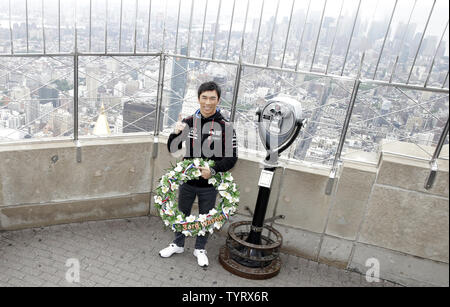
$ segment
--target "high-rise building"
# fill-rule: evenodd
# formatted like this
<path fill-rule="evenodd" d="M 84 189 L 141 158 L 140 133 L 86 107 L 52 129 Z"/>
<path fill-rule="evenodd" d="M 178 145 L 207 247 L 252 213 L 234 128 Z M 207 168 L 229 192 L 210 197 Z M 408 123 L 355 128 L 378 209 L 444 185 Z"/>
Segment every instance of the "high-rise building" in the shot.
<path fill-rule="evenodd" d="M 94 101 L 94 103 L 97 99 L 97 89 L 98 91 L 100 77 L 99 76 L 100 70 L 99 66 L 91 64 L 86 67 L 86 81 L 87 91 L 86 95 L 89 101 Z"/>
<path fill-rule="evenodd" d="M 52 103 L 53 107 L 55 107 L 55 108 L 60 106 L 59 101 L 59 93 L 56 89 L 48 87 L 44 86 L 46 87 L 43 87 L 39 88 L 39 95 L 40 103 L 43 104 L 50 102 Z"/>
<path fill-rule="evenodd" d="M 140 132 L 153 132 L 155 127 L 156 116 L 155 111 L 156 107 L 155 103 L 139 103 L 128 101 L 124 104 L 123 115 L 123 133 Z M 162 130 L 163 117 L 163 113 L 161 111 L 160 130 Z"/>
<path fill-rule="evenodd" d="M 182 109 L 182 105 L 186 90 L 187 71 L 188 65 L 188 59 L 178 57 L 173 60 L 172 69 L 171 89 L 170 98 L 170 102 L 168 108 L 168 118 L 167 122 L 168 126 L 172 126 L 177 120 L 178 116 Z M 181 55 L 187 55 L 187 48 L 182 46 L 181 51 Z"/>
<path fill-rule="evenodd" d="M 53 136 L 57 137 L 60 136 L 65 136 L 70 135 L 73 131 L 73 121 L 72 114 L 67 111 L 62 109 L 59 109 L 52 113 L 53 123 Z"/>
<path fill-rule="evenodd" d="M 40 110 L 40 105 L 39 101 L 36 101 L 28 100 L 26 101 L 25 102 L 25 108 L 26 120 L 26 124 L 29 124 L 33 122 L 37 119 L 39 118 Z"/>

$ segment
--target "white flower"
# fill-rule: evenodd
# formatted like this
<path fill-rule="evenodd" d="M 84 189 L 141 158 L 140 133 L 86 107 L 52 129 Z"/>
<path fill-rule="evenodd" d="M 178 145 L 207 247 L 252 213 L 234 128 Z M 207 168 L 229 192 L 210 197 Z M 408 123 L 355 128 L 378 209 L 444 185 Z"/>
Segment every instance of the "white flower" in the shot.
<path fill-rule="evenodd" d="M 231 182 L 232 180 L 233 182 L 233 178 L 231 174 L 229 174 L 226 176 L 225 177 L 226 180 Z"/>
<path fill-rule="evenodd" d="M 210 178 L 208 181 L 209 184 L 215 185 L 217 182 L 218 181 L 214 178 Z"/>
<path fill-rule="evenodd" d="M 166 212 L 167 215 L 172 216 L 174 215 L 174 211 L 171 209 L 167 209 Z"/>
<path fill-rule="evenodd" d="M 208 214 L 212 216 L 216 214 L 217 213 L 217 209 L 216 211 L 214 208 L 210 210 Z"/>
<path fill-rule="evenodd" d="M 237 188 L 236 190 L 236 185 L 234 182 L 232 186 L 232 191 L 235 192 L 236 192 Z"/>
<path fill-rule="evenodd" d="M 178 189 L 178 184 L 175 184 L 175 183 L 171 185 L 171 190 L 174 191 L 177 189 Z"/>
<path fill-rule="evenodd" d="M 190 215 L 190 216 L 186 218 L 186 221 L 190 223 L 195 221 L 195 216 L 194 215 Z"/>
<path fill-rule="evenodd" d="M 223 207 L 223 211 L 226 215 L 227 213 L 228 215 L 231 209 L 231 207 L 225 207 L 224 209 Z"/>
<path fill-rule="evenodd" d="M 200 170 L 198 169 L 192 174 L 196 177 L 200 177 L 202 175 Z"/>
<path fill-rule="evenodd" d="M 179 223 L 183 221 L 183 219 L 181 215 L 178 215 L 176 219 L 176 222 Z"/>
<path fill-rule="evenodd" d="M 220 190 L 224 190 L 228 189 L 229 185 L 228 183 L 221 183 L 217 189 L 220 191 Z"/>
<path fill-rule="evenodd" d="M 174 177 L 175 176 L 175 172 L 174 171 L 170 171 L 169 173 L 169 177 Z"/>
<path fill-rule="evenodd" d="M 207 217 L 207 215 L 205 214 L 200 214 L 198 220 L 200 222 L 205 222 Z"/>
<path fill-rule="evenodd" d="M 219 194 L 223 197 L 227 198 L 229 200 L 231 196 L 232 195 L 228 192 L 224 191 L 219 191 Z"/>
<path fill-rule="evenodd" d="M 160 204 L 162 204 L 162 198 L 160 196 L 156 195 L 157 196 L 154 196 L 155 203 Z"/>
<path fill-rule="evenodd" d="M 215 222 L 214 224 L 214 228 L 220 229 L 222 227 L 222 223 L 218 222 Z"/>
<path fill-rule="evenodd" d="M 165 226 L 169 226 L 170 223 L 166 220 L 164 220 L 164 222 Z"/>
<path fill-rule="evenodd" d="M 212 234 L 214 230 L 214 229 L 212 226 L 208 231 Z"/>
<path fill-rule="evenodd" d="M 207 234 L 206 233 L 205 230 L 200 230 L 198 233 L 199 236 L 203 236 Z"/>
<path fill-rule="evenodd" d="M 196 167 L 200 166 L 200 160 L 198 159 L 194 159 L 194 164 Z"/>
<path fill-rule="evenodd" d="M 164 184 L 161 188 L 161 190 L 163 193 L 167 193 L 169 190 L 170 189 L 166 186 Z"/>
<path fill-rule="evenodd" d="M 160 210 L 160 215 L 163 216 L 164 215 L 164 211 L 162 210 Z"/>
<path fill-rule="evenodd" d="M 180 172 L 184 169 L 183 168 L 181 165 L 177 165 L 177 166 L 174 170 L 174 171 L 179 173 Z"/>
<path fill-rule="evenodd" d="M 182 231 L 182 235 L 183 234 L 186 236 L 192 236 L 192 233 L 189 231 Z"/>
<path fill-rule="evenodd" d="M 238 203 L 240 201 L 239 197 L 233 197 L 232 200 L 233 203 Z"/>
<path fill-rule="evenodd" d="M 166 208 L 168 208 L 172 209 L 174 204 L 172 201 L 170 201 L 166 204 Z"/>

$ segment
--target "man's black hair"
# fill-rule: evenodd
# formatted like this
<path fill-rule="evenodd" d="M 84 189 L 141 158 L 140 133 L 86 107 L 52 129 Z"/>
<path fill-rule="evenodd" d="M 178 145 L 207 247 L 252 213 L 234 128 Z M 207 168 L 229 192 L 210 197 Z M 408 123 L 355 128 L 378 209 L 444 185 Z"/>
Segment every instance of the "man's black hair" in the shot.
<path fill-rule="evenodd" d="M 209 81 L 211 82 L 206 82 L 200 85 L 200 86 L 198 89 L 198 98 L 200 98 L 200 96 L 203 92 L 210 91 L 216 91 L 218 96 L 218 99 L 220 99 L 221 93 L 221 89 L 219 85 L 213 81 Z"/>

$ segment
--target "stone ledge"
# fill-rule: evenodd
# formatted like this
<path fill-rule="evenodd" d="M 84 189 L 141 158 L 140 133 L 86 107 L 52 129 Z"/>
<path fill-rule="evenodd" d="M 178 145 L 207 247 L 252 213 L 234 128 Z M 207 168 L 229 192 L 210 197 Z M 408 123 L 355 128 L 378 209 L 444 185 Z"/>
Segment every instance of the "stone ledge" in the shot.
<path fill-rule="evenodd" d="M 449 217 L 448 204 L 448 199 L 417 192 L 399 189 L 394 187 L 375 185 L 369 200 L 367 212 L 360 233 L 359 241 L 365 243 L 394 250 L 424 258 L 449 263 L 449 234 L 448 221 Z"/>
<path fill-rule="evenodd" d="M 33 204 L 0 208 L 0 230 L 13 230 L 61 224 L 98 220 L 143 216 L 149 214 L 149 193 L 138 194 L 107 198 L 102 198 L 83 200 L 77 200 L 55 203 Z"/>
<path fill-rule="evenodd" d="M 421 286 L 434 286 L 449 287 L 449 265 L 446 263 L 437 262 L 377 247 L 356 243 L 355 250 L 353 256 L 349 265 L 349 269 L 365 274 L 370 267 L 366 265 L 366 261 L 370 258 L 375 258 L 380 263 L 380 278 L 385 280 L 397 282 L 403 285 L 416 287 Z"/>

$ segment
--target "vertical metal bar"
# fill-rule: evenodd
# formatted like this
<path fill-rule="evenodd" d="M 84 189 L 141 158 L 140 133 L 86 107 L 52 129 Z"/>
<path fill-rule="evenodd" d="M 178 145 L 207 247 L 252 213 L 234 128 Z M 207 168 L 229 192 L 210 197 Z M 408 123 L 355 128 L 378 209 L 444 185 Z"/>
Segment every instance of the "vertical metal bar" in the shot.
<path fill-rule="evenodd" d="M 121 46 L 122 30 L 122 22 L 123 6 L 123 0 L 121 0 L 120 7 L 120 20 L 119 37 L 119 52 L 121 52 Z"/>
<path fill-rule="evenodd" d="M 362 0 L 359 0 L 359 2 L 355 18 L 352 28 L 351 34 L 347 48 L 345 55 L 344 61 L 340 75 L 342 76 L 344 71 L 348 55 L 348 54 L 352 40 L 354 32 L 354 31 L 356 24 L 358 18 L 359 12 L 361 5 Z"/>
<path fill-rule="evenodd" d="M 166 28 L 167 11 L 167 2 L 169 1 L 165 1 L 164 17 L 163 26 L 163 36 L 162 41 L 161 52 L 164 53 L 165 51 L 165 44 Z"/>
<path fill-rule="evenodd" d="M 219 21 L 221 8 L 222 0 L 219 0 L 219 5 L 217 15 L 216 23 L 215 28 L 215 32 L 213 45 L 212 58 L 213 60 L 215 57 L 216 45 L 217 41 L 217 37 L 219 26 Z"/>
<path fill-rule="evenodd" d="M 355 102 L 357 97 L 358 91 L 361 84 L 360 75 L 361 77 L 361 71 L 365 57 L 365 53 L 363 53 L 361 60 L 357 77 L 354 83 L 353 89 L 350 102 L 348 107 L 341 134 L 338 146 L 333 163 L 332 170 L 329 177 L 329 180 L 326 187 L 325 194 L 330 195 L 332 191 L 335 179 L 337 175 L 338 171 L 338 167 L 340 164 L 341 156 L 347 132 L 348 132 L 349 125 Z"/>
<path fill-rule="evenodd" d="M 402 50 L 404 43 L 412 17 L 414 11 L 417 3 L 417 0 L 415 0 L 415 1 L 410 13 L 407 25 L 403 34 L 402 40 L 400 46 L 398 54 L 396 58 L 395 64 L 394 64 L 390 79 L 389 83 L 392 83 L 393 78 L 395 73 L 399 58 L 401 50 Z"/>
<path fill-rule="evenodd" d="M 392 72 L 390 78 L 389 83 L 392 83 L 393 77 L 399 60 L 399 54 L 398 56 L 397 54 L 396 59 L 393 66 Z"/>
<path fill-rule="evenodd" d="M 440 39 L 439 44 L 438 44 L 434 55 L 432 60 L 428 75 L 424 85 L 424 87 L 427 87 L 432 71 L 433 67 L 434 67 L 435 59 L 440 48 L 442 43 L 443 38 L 447 30 L 449 23 L 449 21 L 447 21 L 447 23 Z"/>
<path fill-rule="evenodd" d="M 75 52 L 74 59 L 74 93 L 74 112 L 74 140 L 77 141 L 79 136 L 78 133 L 78 82 L 78 56 L 77 52 Z"/>
<path fill-rule="evenodd" d="M 265 2 L 265 0 L 263 0 L 261 10 L 259 23 L 257 35 L 256 42 L 255 51 L 254 53 L 253 64 L 255 64 L 256 58 L 258 47 L 260 32 L 262 22 L 262 18 Z"/>
<path fill-rule="evenodd" d="M 106 0 L 105 7 L 105 47 L 104 49 L 106 55 L 108 50 L 107 45 L 108 29 L 108 0 Z"/>
<path fill-rule="evenodd" d="M 384 49 L 385 45 L 390 29 L 393 18 L 398 2 L 398 0 L 396 0 L 394 6 L 389 22 L 386 32 L 380 52 L 376 65 L 375 70 L 373 77 L 373 80 L 375 80 L 377 71 Z"/>
<path fill-rule="evenodd" d="M 89 5 L 89 52 L 91 52 L 91 40 L 92 24 L 92 0 L 90 0 Z"/>
<path fill-rule="evenodd" d="M 444 80 L 443 85 L 442 83 L 442 88 L 444 88 L 449 76 L 449 71 L 448 71 Z"/>
<path fill-rule="evenodd" d="M 176 40 L 175 38 L 175 54 L 177 54 L 178 40 L 179 27 L 180 17 L 181 4 L 181 0 L 179 0 L 178 14 L 177 21 Z"/>
<path fill-rule="evenodd" d="M 344 2 L 346 0 L 342 0 L 338 19 L 337 22 L 336 29 L 330 49 L 330 54 L 328 58 L 325 74 L 328 74 L 329 66 L 331 62 L 331 59 L 333 54 L 335 41 L 340 24 L 341 19 L 342 17 L 342 13 Z"/>
<path fill-rule="evenodd" d="M 28 0 L 25 1 L 26 21 L 26 48 L 28 54 L 29 52 L 29 38 L 28 21 Z"/>
<path fill-rule="evenodd" d="M 433 3 L 432 7 L 429 14 L 426 24 L 424 29 L 415 55 L 408 78 L 406 82 L 406 84 L 409 84 L 410 78 L 412 74 L 417 58 L 418 55 L 421 48 L 422 43 L 428 27 L 429 22 L 435 6 L 436 2 L 436 0 L 434 0 Z"/>
<path fill-rule="evenodd" d="M 61 29 L 60 20 L 61 22 L 60 13 L 60 1 L 62 0 L 58 0 L 58 51 L 60 54 L 61 50 Z"/>
<path fill-rule="evenodd" d="M 155 137 L 158 137 L 160 130 L 161 111 L 162 105 L 162 98 L 164 87 L 164 77 L 165 71 L 166 55 L 162 53 L 160 56 L 160 65 L 159 70 L 158 85 L 157 98 L 156 113 L 156 117 L 154 133 Z"/>
<path fill-rule="evenodd" d="M 440 153 L 445 141 L 447 135 L 449 131 L 449 119 L 447 119 L 447 121 L 443 131 L 441 135 L 430 163 L 430 169 L 431 167 L 430 173 L 426 181 L 425 185 L 425 189 L 431 189 L 435 181 L 438 169 L 437 159 L 439 158 Z"/>
<path fill-rule="evenodd" d="M 228 56 L 230 43 L 231 38 L 232 28 L 234 16 L 236 0 L 233 1 L 232 14 L 230 24 L 230 26 L 228 38 L 226 53 L 226 60 L 228 60 Z"/>
<path fill-rule="evenodd" d="M 290 30 L 293 13 L 293 11 L 295 4 L 296 0 L 293 0 L 289 19 L 287 32 L 285 41 L 283 53 L 281 65 L 281 68 L 283 68 L 285 56 Z"/>
<path fill-rule="evenodd" d="M 208 4 L 208 0 L 206 0 L 204 16 L 203 22 L 202 33 L 200 48 L 200 59 L 202 56 L 202 52 L 203 42 L 204 36 L 205 26 L 207 11 Z"/>
<path fill-rule="evenodd" d="M 42 17 L 42 27 L 43 43 L 43 53 L 46 54 L 46 47 L 45 30 L 44 13 L 44 0 L 41 1 Z"/>
<path fill-rule="evenodd" d="M 242 62 L 241 59 L 237 67 L 235 82 L 234 84 L 233 97 L 231 108 L 230 117 L 230 122 L 234 122 L 236 113 L 237 102 L 240 84 L 241 75 L 242 71 Z"/>
<path fill-rule="evenodd" d="M 148 19 L 148 23 L 147 38 L 147 52 L 149 52 L 150 39 L 151 23 L 151 14 L 152 0 L 149 1 Z"/>
<path fill-rule="evenodd" d="M 135 5 L 135 16 L 134 33 L 134 46 L 133 53 L 136 54 L 137 37 L 137 27 L 138 11 L 138 0 L 136 0 Z"/>
<path fill-rule="evenodd" d="M 9 0 L 9 22 L 10 36 L 10 40 L 11 54 L 14 54 L 13 39 L 12 25 L 11 16 L 11 0 Z"/>
<path fill-rule="evenodd" d="M 301 36 L 299 45 L 298 52 L 297 61 L 295 71 L 297 71 L 300 62 L 301 54 L 301 48 L 303 40 L 305 29 L 309 15 L 310 10 L 311 0 L 309 0 L 307 11 L 305 18 L 304 26 L 303 27 Z"/>
<path fill-rule="evenodd" d="M 196 0 L 191 0 L 191 9 L 189 25 L 188 41 L 187 46 L 187 52 L 186 54 L 189 58 L 190 54 L 190 49 L 191 39 L 192 23 L 194 8 L 194 2 Z"/>
<path fill-rule="evenodd" d="M 355 82 L 353 91 L 350 103 L 347 112 L 345 120 L 343 125 L 343 129 L 340 138 L 339 144 L 337 149 L 336 156 L 335 160 L 333 164 L 334 166 L 340 159 L 345 139 L 348 129 L 350 121 L 351 116 L 354 106 L 361 81 L 360 82 L 359 77 Z"/>
<path fill-rule="evenodd" d="M 249 4 L 250 0 L 247 0 L 247 4 L 246 13 L 245 17 L 243 30 L 242 34 L 241 43 L 239 54 L 239 60 L 241 64 L 242 62 L 242 54 L 244 47 L 245 35 L 246 31 L 247 19 L 248 21 Z"/>
<path fill-rule="evenodd" d="M 312 71 L 313 66 L 315 58 L 317 48 L 320 36 L 321 30 L 323 23 L 324 16 L 327 4 L 327 0 L 325 0 L 325 1 L 321 18 L 319 26 L 319 28 L 315 44 L 314 53 L 313 51 L 313 56 L 310 68 L 310 71 Z"/>
<path fill-rule="evenodd" d="M 77 7 L 75 3 L 74 10 L 74 53 L 76 54 L 78 53 L 77 38 Z M 78 57 L 77 59 L 77 64 L 78 62 Z"/>
<path fill-rule="evenodd" d="M 270 62 L 271 55 L 273 44 L 273 37 L 275 32 L 278 15 L 279 7 L 280 4 L 280 0 L 277 1 L 277 6 L 275 16 L 273 25 L 272 30 L 270 42 L 268 56 L 266 67 L 268 67 Z"/>

